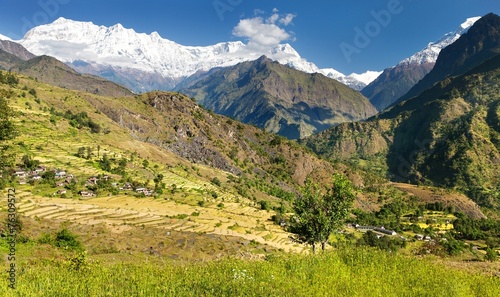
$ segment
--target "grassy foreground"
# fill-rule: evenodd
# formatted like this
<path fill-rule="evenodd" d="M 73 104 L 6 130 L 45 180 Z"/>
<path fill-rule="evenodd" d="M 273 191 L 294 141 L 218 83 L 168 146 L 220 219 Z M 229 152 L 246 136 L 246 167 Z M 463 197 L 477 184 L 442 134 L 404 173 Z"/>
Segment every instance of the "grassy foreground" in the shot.
<path fill-rule="evenodd" d="M 0 296 L 7 296 L 455 296 L 500 296 L 500 278 L 444 268 L 425 260 L 368 249 L 350 249 L 346 251 L 335 251 L 313 256 L 287 255 L 270 257 L 265 261 L 254 261 L 231 259 L 201 263 L 180 264 L 156 263 L 116 264 L 109 265 L 97 264 L 83 265 L 84 269 L 76 270 L 67 264 L 54 262 L 23 267 L 19 265 L 16 290 L 9 289 L 5 273 L 0 280 Z"/>

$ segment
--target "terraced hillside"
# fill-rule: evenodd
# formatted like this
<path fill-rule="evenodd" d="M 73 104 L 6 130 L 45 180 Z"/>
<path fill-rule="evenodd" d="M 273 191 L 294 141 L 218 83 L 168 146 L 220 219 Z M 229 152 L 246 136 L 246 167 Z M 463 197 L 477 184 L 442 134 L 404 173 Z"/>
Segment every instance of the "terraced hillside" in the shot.
<path fill-rule="evenodd" d="M 17 190 L 20 213 L 27 219 L 51 221 L 57 226 L 66 222 L 78 225 L 105 225 L 111 232 L 119 234 L 139 228 L 151 228 L 165 232 L 238 238 L 248 246 L 264 246 L 277 249 L 300 251 L 303 247 L 291 242 L 286 231 L 270 220 L 276 210 L 284 211 L 306 178 L 311 177 L 328 182 L 329 174 L 335 171 L 332 165 L 315 157 L 299 146 L 282 138 L 207 111 L 185 96 L 175 93 L 152 93 L 134 97 L 110 98 L 46 85 L 20 75 L 18 85 L 0 85 L 0 92 L 5 95 L 9 104 L 18 114 L 15 121 L 20 134 L 10 143 L 10 152 L 17 154 L 11 171 L 3 176 Z M 47 180 L 44 173 L 40 179 L 13 177 L 14 169 L 24 169 L 23 157 L 30 159 L 47 172 L 65 172 L 72 180 L 59 179 Z M 149 198 L 136 191 L 137 187 L 154 189 L 154 194 Z M 91 178 L 110 179 L 106 185 L 88 183 Z M 95 197 L 82 197 L 82 191 L 93 191 Z M 134 184 L 133 189 L 121 189 L 125 183 Z M 118 249 L 127 249 L 119 243 L 114 243 Z M 110 167 L 103 166 L 106 159 Z"/>

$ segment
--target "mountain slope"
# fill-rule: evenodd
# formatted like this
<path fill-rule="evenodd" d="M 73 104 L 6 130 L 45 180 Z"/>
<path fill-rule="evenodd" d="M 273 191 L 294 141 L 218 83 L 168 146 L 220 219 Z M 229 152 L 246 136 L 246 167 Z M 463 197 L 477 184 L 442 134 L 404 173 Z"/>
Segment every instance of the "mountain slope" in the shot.
<path fill-rule="evenodd" d="M 264 54 L 280 63 L 308 73 L 322 72 L 317 66 L 305 60 L 288 44 L 282 44 L 266 50 L 257 50 L 246 45 L 241 42 L 228 42 L 207 46 L 184 46 L 163 38 L 156 32 L 149 34 L 138 33 L 119 24 L 109 27 L 95 25 L 89 22 L 79 22 L 61 18 L 52 23 L 36 27 L 29 31 L 19 42 L 32 52 L 38 55 L 50 55 L 68 64 L 80 72 L 98 75 L 124 85 L 138 93 L 155 89 L 170 90 L 187 77 L 192 75 L 199 71 L 207 71 L 213 68 L 231 66 L 244 61 L 252 61 Z M 351 76 L 347 82 L 354 85 L 363 84 Z M 337 72 L 340 79 L 346 76 Z"/>
<path fill-rule="evenodd" d="M 15 65 L 19 65 L 18 64 L 23 62 L 23 60 L 11 53 L 4 50 L 0 49 L 0 69 L 8 70 Z"/>
<path fill-rule="evenodd" d="M 461 75 L 476 66 L 500 53 L 500 33 L 497 28 L 500 26 L 500 17 L 494 14 L 490 13 L 479 20 L 464 34 L 455 42 L 441 51 L 434 67 L 428 74 L 404 95 L 395 102 L 398 103 L 418 95 L 438 82 L 443 80 L 447 77 Z"/>
<path fill-rule="evenodd" d="M 492 40 L 492 32 L 500 32 L 499 17 L 488 15 L 476 23 L 456 46 L 451 47 L 453 51 L 443 50 L 439 56 L 436 66 L 443 65 L 444 61 L 454 61 L 457 56 L 466 57 L 458 65 L 480 64 L 462 75 L 446 78 L 418 96 L 399 104 L 364 123 L 353 123 L 340 125 L 305 140 L 306 144 L 319 154 L 331 158 L 344 160 L 362 158 L 388 168 L 388 174 L 394 180 L 408 181 L 416 183 L 427 183 L 460 189 L 469 195 L 483 206 L 494 207 L 500 206 L 500 181 L 497 173 L 500 169 L 500 88 L 500 54 L 480 62 L 479 57 L 488 57 L 491 53 L 480 55 L 469 55 L 472 48 L 478 48 L 477 40 L 483 41 Z M 489 48 L 495 48 L 494 44 L 490 44 Z"/>
<path fill-rule="evenodd" d="M 30 52 L 25 48 L 21 45 L 15 42 L 10 41 L 6 40 L 0 40 L 0 50 L 3 50 L 14 55 L 23 60 L 28 60 L 35 57 L 35 55 Z"/>
<path fill-rule="evenodd" d="M 431 183 L 437 185 L 456 188 L 468 194 L 483 206 L 496 207 L 500 205 L 500 190 L 497 172 L 500 168 L 500 98 L 498 85 L 500 85 L 500 56 L 496 56 L 468 73 L 458 77 L 447 79 L 416 97 L 383 113 L 364 123 L 356 123 L 344 124 L 309 138 L 304 142 L 315 152 L 329 158 L 345 160 L 360 158 L 370 160 L 378 164 L 386 164 L 389 176 L 394 180 L 418 183 Z"/>
<path fill-rule="evenodd" d="M 41 56 L 17 63 L 10 68 L 12 71 L 24 74 L 35 78 L 43 82 L 68 89 L 79 90 L 86 92 L 108 96 L 131 96 L 132 94 L 129 90 L 112 82 L 106 80 L 102 78 L 88 75 L 83 75 L 78 73 L 74 70 L 56 59 L 48 56 Z"/>
<path fill-rule="evenodd" d="M 230 67 L 215 71 L 181 91 L 193 97 L 207 108 L 217 113 L 232 117 L 240 121 L 262 127 L 267 131 L 279 134 L 292 139 L 302 138 L 311 134 L 343 122 L 365 119 L 375 114 L 376 110 L 361 94 L 334 80 L 319 74 L 307 74 L 282 65 L 263 56 L 259 60 L 252 62 L 246 62 Z"/>
<path fill-rule="evenodd" d="M 172 237 L 184 233 L 198 234 L 200 240 L 222 236 L 221 242 L 232 241 L 227 237 L 234 237 L 241 241 L 254 241 L 256 245 L 266 244 L 273 248 L 300 251 L 302 247 L 289 240 L 286 232 L 270 219 L 277 209 L 286 210 L 308 177 L 323 185 L 331 184 L 331 175 L 336 172 L 348 173 L 345 166 L 332 164 L 319 158 L 294 142 L 214 113 L 204 109 L 185 95 L 169 92 L 153 92 L 131 97 L 109 97 L 51 86 L 23 75 L 18 75 L 19 84 L 0 84 L 0 92 L 8 95 L 8 104 L 14 108 L 18 115 L 14 120 L 20 132 L 18 137 L 9 144 L 10 152 L 18 153 L 18 160 L 27 155 L 49 169 L 65 170 L 74 176 L 75 182 L 65 188 L 54 183 L 44 182 L 16 186 L 19 196 L 29 195 L 29 199 L 17 200 L 23 203 L 23 216 L 52 220 L 55 214 L 60 221 L 70 217 L 73 223 L 85 225 L 105 224 L 115 232 L 121 233 L 135 227 L 164 234 L 167 229 Z M 88 182 L 89 177 L 108 175 L 110 183 L 93 185 Z M 154 189 L 154 197 L 144 197 L 135 190 L 142 188 Z M 80 192 L 90 189 L 98 196 L 89 200 L 81 198 Z M 111 180 L 121 186 L 128 181 L 134 190 L 124 190 L 111 185 Z M 43 213 L 39 210 L 57 203 L 55 212 Z M 4 172 L 1 179 L 11 179 L 17 185 L 18 179 Z M 24 91 L 25 88 L 36 90 L 36 94 Z M 67 191 L 61 198 L 58 189 Z M 11 171 L 23 165 L 20 161 Z"/>
<path fill-rule="evenodd" d="M 439 52 L 444 48 L 454 42 L 470 28 L 480 17 L 466 19 L 455 32 L 451 32 L 443 36 L 440 40 L 428 44 L 426 48 L 408 58 L 403 60 L 395 66 L 384 70 L 382 74 L 365 87 L 362 92 L 380 112 L 389 106 L 406 93 L 426 75 L 432 70 L 438 57 Z"/>

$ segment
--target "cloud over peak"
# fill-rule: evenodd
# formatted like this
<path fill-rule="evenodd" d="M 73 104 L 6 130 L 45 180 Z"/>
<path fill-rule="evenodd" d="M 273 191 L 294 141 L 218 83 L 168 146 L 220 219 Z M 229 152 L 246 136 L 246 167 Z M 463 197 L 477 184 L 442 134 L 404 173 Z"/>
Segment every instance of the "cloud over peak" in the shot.
<path fill-rule="evenodd" d="M 237 26 L 233 29 L 232 34 L 237 37 L 246 38 L 248 41 L 248 46 L 256 48 L 266 49 L 278 45 L 283 41 L 291 39 L 292 33 L 279 26 L 287 26 L 291 24 L 295 16 L 294 14 L 279 14 L 277 9 L 273 9 L 273 13 L 270 17 L 266 18 L 258 16 L 251 18 L 240 20 Z"/>

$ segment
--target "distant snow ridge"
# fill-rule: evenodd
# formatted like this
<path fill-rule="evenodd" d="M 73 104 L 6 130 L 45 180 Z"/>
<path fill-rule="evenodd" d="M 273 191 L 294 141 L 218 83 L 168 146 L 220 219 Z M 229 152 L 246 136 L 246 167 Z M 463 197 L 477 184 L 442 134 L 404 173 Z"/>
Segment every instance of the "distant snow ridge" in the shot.
<path fill-rule="evenodd" d="M 405 59 L 400 62 L 399 65 L 410 64 L 414 64 L 435 63 L 441 50 L 451 44 L 455 42 L 462 34 L 466 33 L 471 26 L 478 20 L 482 17 L 472 17 L 474 18 L 469 18 L 463 23 L 460 26 L 455 32 L 451 32 L 446 34 L 440 39 L 438 41 L 429 43 L 426 48 L 408 58 Z"/>
<path fill-rule="evenodd" d="M 187 77 L 200 71 L 207 71 L 213 68 L 232 66 L 241 62 L 255 60 L 264 54 L 271 59 L 299 70 L 310 73 L 318 72 L 358 89 L 360 85 L 366 85 L 373 75 L 363 75 L 347 76 L 333 69 L 320 69 L 314 64 L 304 59 L 288 44 L 281 44 L 264 52 L 252 48 L 241 42 L 225 42 L 207 46 L 184 46 L 163 38 L 156 32 L 149 34 L 137 33 L 132 29 L 126 29 L 120 23 L 110 27 L 98 26 L 90 22 L 81 22 L 60 18 L 52 23 L 36 27 L 29 31 L 19 43 L 36 55 L 50 55 L 66 63 L 77 64 L 83 62 L 101 69 L 107 69 L 111 68 L 122 73 L 134 73 L 138 71 L 160 76 L 176 83 Z"/>

